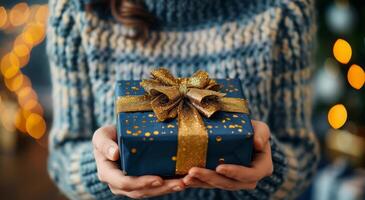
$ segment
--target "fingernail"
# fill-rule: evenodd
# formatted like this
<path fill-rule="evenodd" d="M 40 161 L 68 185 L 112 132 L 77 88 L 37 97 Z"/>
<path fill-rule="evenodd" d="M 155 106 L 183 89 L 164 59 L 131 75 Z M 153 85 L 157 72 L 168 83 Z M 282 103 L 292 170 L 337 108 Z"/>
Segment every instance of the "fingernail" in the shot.
<path fill-rule="evenodd" d="M 115 147 L 111 146 L 110 148 L 109 146 L 108 153 L 110 156 L 114 156 L 116 149 Z"/>
<path fill-rule="evenodd" d="M 182 189 L 182 187 L 180 186 L 177 186 L 173 187 L 173 190 L 176 191 L 181 191 Z"/>
<path fill-rule="evenodd" d="M 162 185 L 160 181 L 154 181 L 152 184 L 153 187 L 161 186 Z"/>

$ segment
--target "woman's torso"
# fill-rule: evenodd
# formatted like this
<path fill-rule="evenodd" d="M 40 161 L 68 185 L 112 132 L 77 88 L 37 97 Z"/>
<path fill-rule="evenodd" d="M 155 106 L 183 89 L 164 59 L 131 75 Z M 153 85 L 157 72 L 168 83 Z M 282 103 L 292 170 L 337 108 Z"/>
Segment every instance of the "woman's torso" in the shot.
<path fill-rule="evenodd" d="M 264 1 L 247 1 L 233 0 L 223 1 L 218 5 L 210 5 L 207 0 L 201 1 L 199 5 L 184 5 L 177 0 L 160 0 L 150 1 L 146 0 L 147 7 L 163 22 L 158 30 L 151 30 L 149 38 L 141 42 L 137 42 L 124 37 L 129 30 L 118 22 L 110 18 L 106 18 L 94 13 L 80 13 L 77 21 L 82 39 L 81 44 L 85 52 L 88 68 L 87 74 L 91 84 L 91 91 L 93 98 L 96 127 L 114 122 L 114 83 L 120 79 L 136 79 L 147 78 L 151 69 L 159 67 L 169 68 L 175 76 L 189 76 L 199 69 L 206 70 L 214 78 L 237 78 L 241 79 L 245 97 L 249 100 L 253 118 L 258 118 L 264 121 L 268 118 L 271 104 L 271 87 L 275 57 L 278 27 L 281 19 L 281 10 L 275 1 L 266 1 L 271 3 L 263 3 Z M 187 13 L 197 6 L 204 11 Z M 200 2 L 189 0 L 182 0 L 182 2 Z M 173 11 L 167 13 L 170 5 Z M 167 4 L 158 6 L 157 2 Z"/>

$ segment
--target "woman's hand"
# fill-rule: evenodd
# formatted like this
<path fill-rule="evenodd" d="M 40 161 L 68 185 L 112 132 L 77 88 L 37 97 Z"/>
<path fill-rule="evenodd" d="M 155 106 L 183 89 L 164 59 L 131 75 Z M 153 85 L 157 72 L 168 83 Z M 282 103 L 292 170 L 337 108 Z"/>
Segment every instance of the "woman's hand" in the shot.
<path fill-rule="evenodd" d="M 253 189 L 256 187 L 258 181 L 267 176 L 271 175 L 273 171 L 273 167 L 271 155 L 271 148 L 269 142 L 270 134 L 270 130 L 268 126 L 263 122 L 257 121 L 252 120 L 252 122 L 255 134 L 254 135 L 254 145 L 255 153 L 253 162 L 251 167 L 246 167 L 237 165 L 223 164 L 218 166 L 215 171 L 212 170 L 194 167 L 195 168 L 190 169 L 188 175 L 184 177 L 183 181 L 188 187 L 209 188 L 218 188 L 226 190 L 230 190 Z"/>
<path fill-rule="evenodd" d="M 127 196 L 131 198 L 141 198 L 157 196 L 174 192 L 182 191 L 185 186 L 181 179 L 165 180 L 157 176 L 143 176 L 137 177 L 129 176 L 125 176 L 121 170 L 120 170 L 115 162 L 119 157 L 119 153 L 118 146 L 116 142 L 117 138 L 116 129 L 114 125 L 100 127 L 94 134 L 92 141 L 94 149 L 94 154 L 96 162 L 98 177 L 100 181 L 108 184 L 113 194 Z"/>

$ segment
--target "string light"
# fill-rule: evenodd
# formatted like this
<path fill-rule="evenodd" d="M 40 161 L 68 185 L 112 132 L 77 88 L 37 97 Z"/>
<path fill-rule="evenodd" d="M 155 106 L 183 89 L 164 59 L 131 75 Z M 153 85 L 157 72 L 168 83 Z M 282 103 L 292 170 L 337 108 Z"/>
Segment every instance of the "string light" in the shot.
<path fill-rule="evenodd" d="M 35 113 L 33 113 L 29 115 L 29 116 L 26 120 L 26 129 L 29 134 L 33 137 L 37 139 L 40 139 L 44 134 L 46 130 L 46 124 L 42 116 L 39 115 Z"/>
<path fill-rule="evenodd" d="M 39 23 L 31 23 L 27 25 L 24 31 L 24 35 L 23 35 L 26 42 L 31 44 L 34 45 L 32 46 L 37 45 L 42 42 L 45 36 L 45 28 L 43 24 Z"/>
<path fill-rule="evenodd" d="M 32 48 L 42 42 L 45 37 L 45 32 L 48 13 L 48 5 L 35 5 L 30 8 L 27 3 L 18 3 L 10 11 L 8 16 L 6 9 L 0 6 L 0 29 L 5 29 L 7 25 L 14 26 L 12 27 L 24 26 L 23 30 L 15 39 L 12 50 L 2 57 L 0 65 L 1 73 L 3 75 L 5 85 L 8 89 L 16 94 L 20 107 L 14 119 L 14 125 L 20 132 L 27 133 L 35 139 L 40 139 L 46 131 L 46 123 L 43 117 L 43 109 L 38 101 L 38 97 L 36 93 L 32 88 L 31 80 L 27 76 L 23 74 L 20 68 L 24 67 L 28 64 Z"/>
<path fill-rule="evenodd" d="M 16 75 L 19 71 L 19 65 L 20 65 L 19 61 L 17 57 L 14 53 L 7 53 L 1 60 L 1 65 L 0 63 L 1 72 L 4 77 L 8 79 L 11 78 Z"/>
<path fill-rule="evenodd" d="M 333 47 L 333 52 L 334 56 L 338 62 L 343 63 L 341 64 L 346 64 L 350 61 L 352 54 L 352 49 L 350 45 L 347 41 L 342 39 L 337 39 Z"/>
<path fill-rule="evenodd" d="M 335 105 L 329 110 L 328 115 L 328 121 L 331 126 L 335 129 L 338 129 L 342 127 L 345 123 L 347 119 L 347 111 L 344 105 L 342 104 L 339 104 Z"/>
<path fill-rule="evenodd" d="M 9 20 L 12 26 L 20 26 L 27 22 L 28 19 L 30 15 L 30 10 L 27 4 L 25 3 L 17 3 L 11 10 L 9 16 Z"/>
<path fill-rule="evenodd" d="M 26 123 L 25 125 L 26 119 L 29 115 L 29 113 L 21 109 L 19 109 L 15 117 L 15 123 L 14 121 L 15 126 L 20 132 L 24 133 L 28 132 L 26 130 Z"/>
<path fill-rule="evenodd" d="M 35 21 L 41 23 L 45 24 L 46 22 L 47 17 L 49 13 L 48 6 L 46 5 L 41 5 L 43 6 L 39 6 L 36 10 L 35 17 Z"/>
<path fill-rule="evenodd" d="M 17 75 L 9 79 L 5 79 L 4 82 L 5 80 L 5 85 L 10 91 L 14 92 L 20 89 L 23 83 L 23 74 L 19 73 Z"/>
<path fill-rule="evenodd" d="M 4 28 L 7 23 L 8 18 L 6 9 L 4 7 L 0 7 L 0 29 Z"/>
<path fill-rule="evenodd" d="M 350 85 L 354 88 L 358 90 L 361 89 L 364 84 L 365 80 L 365 73 L 363 69 L 359 66 L 355 64 L 353 64 L 349 69 L 347 74 L 347 78 Z"/>

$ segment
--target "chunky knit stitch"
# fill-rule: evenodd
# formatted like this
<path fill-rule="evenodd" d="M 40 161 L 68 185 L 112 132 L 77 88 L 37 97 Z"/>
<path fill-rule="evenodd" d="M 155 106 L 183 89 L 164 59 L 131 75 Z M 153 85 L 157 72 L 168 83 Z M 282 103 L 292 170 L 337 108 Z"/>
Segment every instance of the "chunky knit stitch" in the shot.
<path fill-rule="evenodd" d="M 147 78 L 151 69 L 158 67 L 167 67 L 175 76 L 188 76 L 199 69 L 207 70 L 213 78 L 241 78 L 245 97 L 249 100 L 253 118 L 268 123 L 272 132 L 271 146 L 274 169 L 273 175 L 260 181 L 255 190 L 227 191 L 216 189 L 190 189 L 162 197 L 167 199 L 293 199 L 304 190 L 314 173 L 318 159 L 318 145 L 311 128 L 310 59 L 311 44 L 315 29 L 313 25 L 313 2 L 307 0 L 144 0 L 147 9 L 158 18 L 159 25 L 150 31 L 150 35 L 144 42 L 134 42 L 124 37 L 134 32 L 115 21 L 104 9 L 95 9 L 93 13 L 85 11 L 85 4 L 94 0 L 49 0 L 50 14 L 47 45 L 49 56 L 53 83 L 54 105 L 54 121 L 50 136 L 49 173 L 56 184 L 70 199 L 122 199 L 127 197 L 114 197 L 107 185 L 99 182 L 91 142 L 92 134 L 98 127 L 108 124 L 115 124 L 113 94 L 115 81 L 121 79 L 136 79 Z"/>

